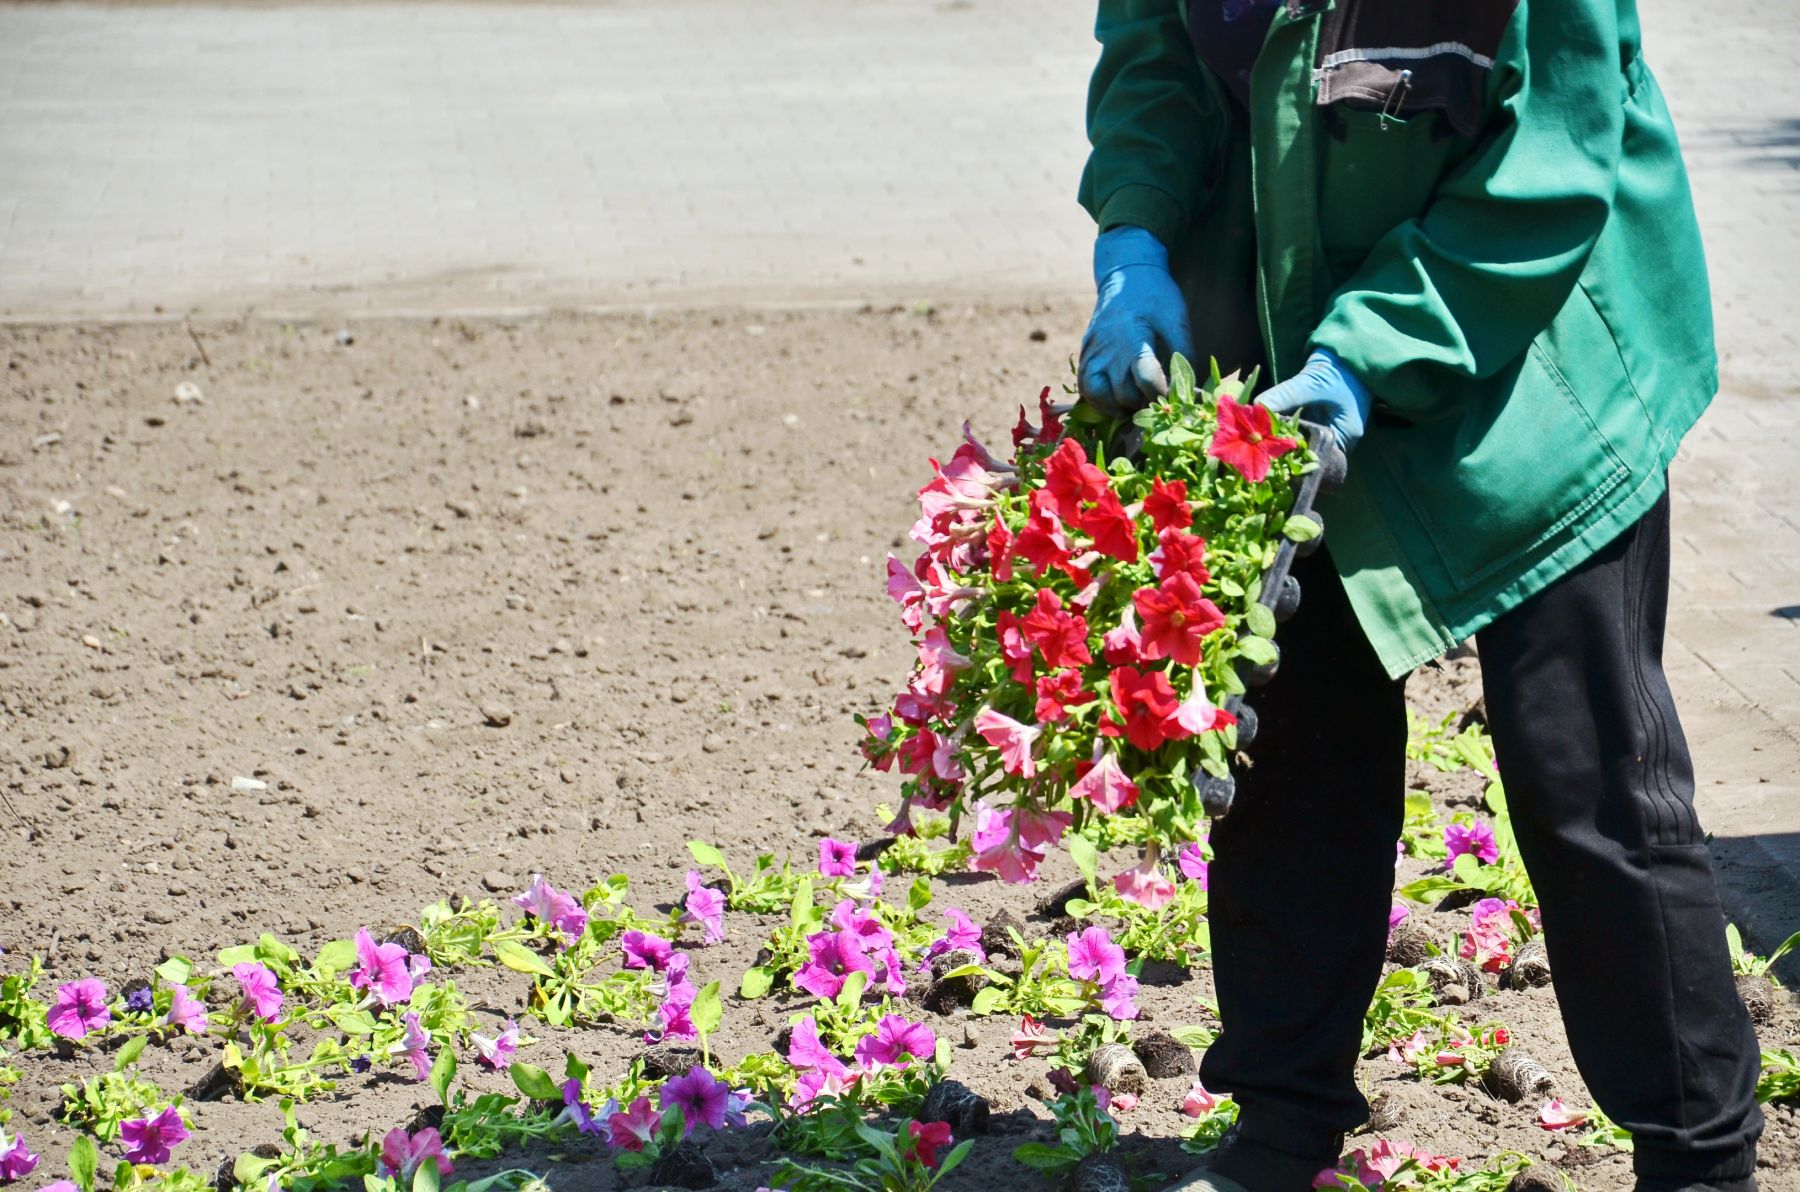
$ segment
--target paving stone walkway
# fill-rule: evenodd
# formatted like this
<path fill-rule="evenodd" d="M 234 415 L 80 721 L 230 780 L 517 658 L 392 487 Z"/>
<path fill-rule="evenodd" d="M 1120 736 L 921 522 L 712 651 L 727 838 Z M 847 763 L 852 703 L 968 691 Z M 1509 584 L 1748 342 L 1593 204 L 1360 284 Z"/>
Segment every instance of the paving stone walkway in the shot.
<path fill-rule="evenodd" d="M 1084 288 L 1089 225 L 1071 199 L 1083 154 L 1082 93 L 1093 54 L 1088 6 L 1011 0 L 757 0 L 614 0 L 599 4 L 0 6 L 0 319 L 91 318 L 179 313 L 380 313 L 583 305 L 1069 295 Z M 1765 940 L 1800 926 L 1800 310 L 1800 4 L 1771 0 L 1724 6 L 1642 0 L 1646 46 L 1684 135 L 1710 252 L 1724 370 L 1723 393 L 1675 467 L 1678 550 L 1669 660 L 1701 769 L 1702 797 L 1733 902 Z"/>

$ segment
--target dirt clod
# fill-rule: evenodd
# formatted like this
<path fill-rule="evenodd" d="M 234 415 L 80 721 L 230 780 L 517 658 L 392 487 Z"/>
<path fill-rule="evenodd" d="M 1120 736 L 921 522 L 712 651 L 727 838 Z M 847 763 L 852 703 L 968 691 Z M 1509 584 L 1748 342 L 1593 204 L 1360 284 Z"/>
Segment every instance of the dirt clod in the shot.
<path fill-rule="evenodd" d="M 1019 951 L 1008 931 L 1017 931 L 1022 939 L 1025 934 L 1025 923 L 1009 911 L 1002 911 L 989 919 L 982 929 L 980 942 L 983 949 L 990 957 L 997 956 L 1017 957 Z"/>
<path fill-rule="evenodd" d="M 933 1086 L 925 1097 L 920 1113 L 920 1120 L 927 1122 L 944 1122 L 950 1124 L 954 1137 L 961 1139 L 970 1135 L 987 1133 L 989 1127 L 990 1107 L 986 1099 L 958 1081 L 944 1080 Z"/>
<path fill-rule="evenodd" d="M 480 705 L 480 711 L 485 723 L 490 727 L 505 728 L 512 723 L 514 715 L 512 709 L 503 703 L 493 702 L 485 702 Z"/>
<path fill-rule="evenodd" d="M 1395 927 L 1390 935 L 1387 951 L 1387 959 L 1392 963 L 1405 967 L 1421 966 L 1430 957 L 1434 941 L 1430 931 L 1409 919 Z"/>
<path fill-rule="evenodd" d="M 1420 967 L 1427 977 L 1440 1002 L 1449 1005 L 1461 1005 L 1480 999 L 1484 990 L 1481 971 L 1468 960 L 1458 957 L 1439 955 L 1428 958 Z"/>
<path fill-rule="evenodd" d="M 1739 974 L 1736 979 L 1737 990 L 1753 1022 L 1766 1025 L 1774 1020 L 1777 1003 L 1776 989 L 1766 975 Z"/>
<path fill-rule="evenodd" d="M 1197 1063 L 1191 1048 L 1164 1032 L 1159 1031 L 1148 1034 L 1134 1042 L 1132 1049 L 1151 1079 L 1191 1079 L 1198 1071 Z"/>
<path fill-rule="evenodd" d="M 718 1173 L 711 1159 L 692 1139 L 685 1139 L 659 1159 L 650 1169 L 649 1180 L 653 1186 L 669 1186 L 693 1189 L 707 1189 L 719 1182 Z"/>
<path fill-rule="evenodd" d="M 1518 1047 L 1509 1047 L 1495 1058 L 1486 1077 L 1486 1084 L 1494 1093 L 1511 1102 L 1548 1095 L 1554 1086 L 1554 1079 L 1541 1064 Z"/>
<path fill-rule="evenodd" d="M 1532 940 L 1519 949 L 1507 971 L 1506 983 L 1509 988 L 1518 989 L 1541 987 L 1551 983 L 1552 975 L 1546 949 L 1542 941 Z"/>
<path fill-rule="evenodd" d="M 1148 1074 L 1144 1065 L 1130 1047 L 1123 1044 L 1106 1044 L 1096 1049 L 1086 1063 L 1085 1076 L 1088 1083 L 1102 1086 L 1116 1094 L 1141 1095 L 1148 1086 Z"/>
<path fill-rule="evenodd" d="M 653 1078 L 670 1078 L 683 1075 L 702 1062 L 702 1054 L 699 1049 L 668 1044 L 647 1047 L 641 1054 L 646 1076 Z"/>
<path fill-rule="evenodd" d="M 1092 1154 L 1083 1158 L 1074 1169 L 1068 1181 L 1069 1192 L 1129 1192 L 1130 1180 L 1125 1168 L 1112 1156 L 1105 1154 Z"/>

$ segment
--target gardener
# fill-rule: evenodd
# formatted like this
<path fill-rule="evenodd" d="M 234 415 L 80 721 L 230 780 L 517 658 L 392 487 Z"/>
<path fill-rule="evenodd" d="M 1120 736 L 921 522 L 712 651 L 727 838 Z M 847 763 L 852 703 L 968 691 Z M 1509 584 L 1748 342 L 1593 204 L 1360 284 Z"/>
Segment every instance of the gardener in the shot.
<path fill-rule="evenodd" d="M 1405 675 L 1473 635 L 1513 827 L 1538 894 L 1559 1000 L 1578 1068 L 1601 1108 L 1634 1136 L 1639 1189 L 1750 1189 L 1761 1119 L 1754 1101 L 1758 1046 L 1734 986 L 1709 855 L 1693 808 L 1691 763 L 1661 664 L 1670 550 L 1666 466 L 1715 390 L 1716 368 L 1701 244 L 1670 116 L 1640 52 L 1635 0 L 1100 0 L 1082 202 L 1096 219 L 1098 305 L 1081 348 L 1080 391 L 1097 409 L 1122 414 L 1164 392 L 1168 354 L 1202 352 L 1279 381 L 1260 400 L 1328 422 L 1353 452 L 1347 485 L 1322 505 L 1329 546 L 1299 568 L 1305 607 L 1283 631 L 1281 673 L 1254 703 L 1262 724 L 1232 812 L 1213 832 L 1212 935 L 1223 1035 L 1204 1057 L 1203 1080 L 1241 1103 L 1241 1131 L 1194 1188 L 1304 1189 L 1368 1113 L 1353 1078 L 1363 1017 L 1381 970 L 1405 780 Z"/>

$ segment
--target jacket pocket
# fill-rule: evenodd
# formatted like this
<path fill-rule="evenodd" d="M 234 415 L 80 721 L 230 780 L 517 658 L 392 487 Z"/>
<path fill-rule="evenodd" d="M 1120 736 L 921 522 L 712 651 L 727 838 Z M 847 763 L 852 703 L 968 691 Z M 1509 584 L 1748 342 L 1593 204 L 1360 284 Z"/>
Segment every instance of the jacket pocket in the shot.
<path fill-rule="evenodd" d="M 1427 111 L 1413 115 L 1386 113 L 1339 103 L 1327 109 L 1321 143 L 1319 234 L 1336 287 L 1356 271 L 1376 242 L 1395 227 L 1424 214 L 1439 178 L 1453 155 L 1454 141 L 1436 134 L 1437 114 Z"/>
<path fill-rule="evenodd" d="M 1390 473 L 1455 589 L 1471 594 L 1548 546 L 1630 477 L 1630 471 L 1540 340 L 1510 371 L 1482 382 L 1460 382 L 1472 387 L 1461 417 L 1382 430 L 1364 445 L 1377 447 L 1377 459 Z M 1604 367 L 1608 391 L 1628 384 L 1615 354 L 1597 355 L 1603 344 L 1589 344 L 1583 360 L 1570 361 L 1579 368 Z M 1579 321 L 1599 321 L 1579 288 L 1570 301 L 1581 306 Z"/>

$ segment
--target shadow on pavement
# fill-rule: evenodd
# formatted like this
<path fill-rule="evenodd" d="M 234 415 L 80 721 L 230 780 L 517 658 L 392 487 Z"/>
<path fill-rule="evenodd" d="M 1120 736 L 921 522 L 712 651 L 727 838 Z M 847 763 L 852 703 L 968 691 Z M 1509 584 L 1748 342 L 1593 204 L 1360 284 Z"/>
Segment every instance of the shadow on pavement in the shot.
<path fill-rule="evenodd" d="M 1710 842 L 1726 917 L 1739 925 L 1747 948 L 1759 955 L 1766 955 L 1795 931 L 1800 931 L 1800 832 L 1733 837 L 1714 836 Z M 1775 974 L 1786 985 L 1800 984 L 1800 954 L 1791 953 L 1775 966 Z"/>

